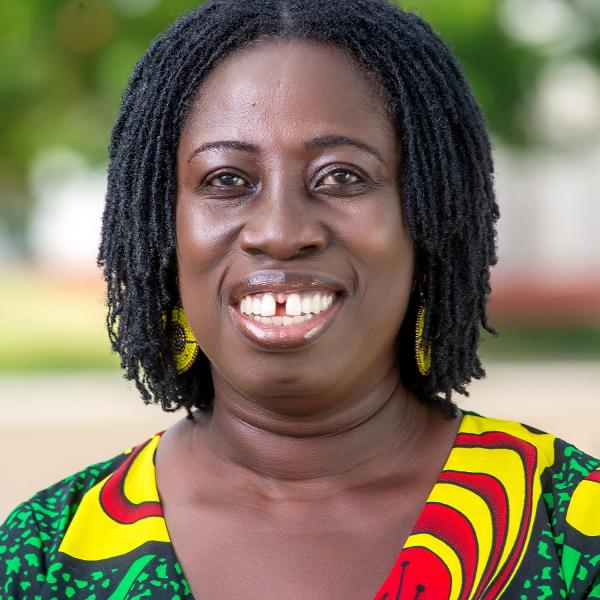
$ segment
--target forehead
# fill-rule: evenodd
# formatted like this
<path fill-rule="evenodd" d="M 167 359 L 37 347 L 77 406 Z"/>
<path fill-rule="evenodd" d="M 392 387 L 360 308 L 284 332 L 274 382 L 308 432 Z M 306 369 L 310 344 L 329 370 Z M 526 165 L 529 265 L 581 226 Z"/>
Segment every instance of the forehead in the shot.
<path fill-rule="evenodd" d="M 182 133 L 183 144 L 186 132 L 209 138 L 218 135 L 226 135 L 231 139 L 245 137 L 253 133 L 292 138 L 332 132 L 380 139 L 380 143 L 395 143 L 394 125 L 388 115 L 381 90 L 354 58 L 335 44 L 313 41 L 267 39 L 233 52 L 220 61 L 203 82 L 191 109 Z"/>

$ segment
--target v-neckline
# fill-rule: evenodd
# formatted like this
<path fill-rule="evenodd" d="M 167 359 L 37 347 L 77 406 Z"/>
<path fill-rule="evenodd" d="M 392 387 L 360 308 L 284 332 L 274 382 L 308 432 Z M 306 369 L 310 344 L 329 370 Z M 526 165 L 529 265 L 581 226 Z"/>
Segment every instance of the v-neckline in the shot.
<path fill-rule="evenodd" d="M 479 416 L 475 413 L 470 411 L 460 410 L 460 422 L 449 451 L 442 467 L 421 508 L 403 545 L 387 573 L 383 581 L 371 600 L 392 600 L 391 591 L 396 593 L 396 598 L 399 598 L 402 590 L 402 582 L 406 565 L 402 555 L 407 550 L 409 542 L 416 533 L 417 527 L 421 520 L 428 506 L 432 504 L 433 499 L 442 484 L 442 480 L 445 473 L 449 470 L 449 466 L 453 458 L 460 435 L 464 432 L 467 419 L 470 415 Z M 419 600 L 420 595 L 424 589 L 420 590 L 421 586 L 417 586 L 416 593 L 413 600 Z M 395 582 L 399 579 L 399 584 Z"/>
<path fill-rule="evenodd" d="M 393 600 L 387 588 L 393 588 L 399 593 L 398 586 L 394 584 L 394 580 L 398 578 L 398 572 L 401 571 L 401 579 L 406 565 L 402 565 L 400 560 L 404 551 L 406 550 L 408 542 L 415 534 L 416 528 L 428 505 L 430 505 L 435 494 L 439 488 L 443 475 L 447 470 L 458 441 L 460 435 L 463 431 L 466 424 L 465 421 L 469 415 L 480 416 L 473 412 L 462 410 L 460 418 L 460 423 L 447 456 L 441 469 L 423 504 L 407 538 L 378 589 L 374 594 L 372 600 Z M 179 561 L 176 555 L 175 551 L 167 525 L 166 520 L 163 515 L 165 528 L 167 533 L 169 547 L 173 556 L 174 560 L 179 566 L 181 570 L 181 578 L 183 587 L 190 590 L 190 598 L 193 600 L 203 600 L 194 598 L 191 588 Z M 155 457 L 158 446 L 159 439 L 154 449 L 153 456 L 154 481 L 157 492 L 159 498 L 155 464 Z M 414 599 L 418 600 L 420 593 L 417 587 L 417 594 Z M 164 430 L 155 435 L 162 436 Z"/>

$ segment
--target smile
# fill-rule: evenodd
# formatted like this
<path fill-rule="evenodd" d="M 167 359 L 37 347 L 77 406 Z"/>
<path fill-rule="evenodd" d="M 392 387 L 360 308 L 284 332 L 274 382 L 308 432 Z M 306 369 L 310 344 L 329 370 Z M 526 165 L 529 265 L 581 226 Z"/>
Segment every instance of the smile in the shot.
<path fill-rule="evenodd" d="M 329 289 L 283 292 L 265 292 L 245 295 L 238 304 L 229 307 L 235 324 L 239 331 L 249 339 L 262 347 L 273 349 L 288 349 L 300 347 L 314 340 L 324 333 L 334 321 L 343 303 L 343 297 Z"/>
<path fill-rule="evenodd" d="M 240 312 L 253 318 L 257 321 L 267 325 L 284 326 L 299 324 L 313 319 L 321 313 L 326 311 L 334 302 L 336 294 L 330 291 L 311 291 L 286 293 L 282 292 L 274 293 L 249 294 L 243 297 L 240 303 Z"/>

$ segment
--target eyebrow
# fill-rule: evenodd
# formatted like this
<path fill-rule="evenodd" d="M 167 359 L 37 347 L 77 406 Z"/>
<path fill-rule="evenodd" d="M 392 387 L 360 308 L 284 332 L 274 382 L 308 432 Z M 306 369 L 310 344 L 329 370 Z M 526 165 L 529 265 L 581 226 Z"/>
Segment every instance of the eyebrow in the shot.
<path fill-rule="evenodd" d="M 208 150 L 225 148 L 226 149 L 233 149 L 248 152 L 258 152 L 258 148 L 256 145 L 244 142 L 233 140 L 219 140 L 221 141 L 208 142 L 198 147 L 191 152 L 187 160 L 189 164 L 194 157 Z"/>
<path fill-rule="evenodd" d="M 323 136 L 317 137 L 305 143 L 305 148 L 324 148 L 343 145 L 348 145 L 356 147 L 378 159 L 381 163 L 385 164 L 385 163 L 379 152 L 369 145 L 359 140 L 350 137 L 338 135 L 325 135 Z"/>
<path fill-rule="evenodd" d="M 304 148 L 308 149 L 317 148 L 325 148 L 344 145 L 354 146 L 378 159 L 381 163 L 386 164 L 379 152 L 369 145 L 359 140 L 346 136 L 332 134 L 317 137 L 310 140 L 304 144 Z M 187 162 L 191 162 L 194 157 L 206 151 L 214 149 L 232 149 L 247 152 L 256 153 L 260 150 L 255 144 L 234 140 L 220 140 L 203 144 L 192 151 L 189 156 Z"/>

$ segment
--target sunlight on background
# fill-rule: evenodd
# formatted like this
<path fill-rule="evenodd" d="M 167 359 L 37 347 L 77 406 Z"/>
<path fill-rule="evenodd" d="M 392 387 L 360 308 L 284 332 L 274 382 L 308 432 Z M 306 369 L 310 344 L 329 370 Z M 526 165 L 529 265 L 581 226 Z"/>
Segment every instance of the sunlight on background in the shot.
<path fill-rule="evenodd" d="M 163 414 L 157 406 L 144 406 L 134 389 L 120 377 L 118 359 L 110 352 L 104 324 L 106 310 L 103 281 L 95 265 L 106 181 L 107 143 L 123 87 L 138 55 L 177 15 L 198 3 L 187 0 L 51 0 L 43 3 L 7 2 L 0 4 L 0 110 L 9 127 L 3 129 L 0 150 L 0 402 L 0 473 L 12 486 L 0 496 L 0 519 L 19 500 L 83 466 L 109 457 L 163 429 L 180 416 Z M 596 0 L 407 0 L 398 3 L 425 16 L 455 51 L 486 114 L 493 135 L 498 197 L 502 215 L 499 225 L 499 264 L 493 274 L 492 320 L 503 334 L 497 340 L 485 335 L 482 347 L 489 379 L 473 384 L 471 397 L 460 404 L 484 414 L 521 420 L 564 437 L 599 456 L 600 450 L 600 147 L 600 3 Z"/>

